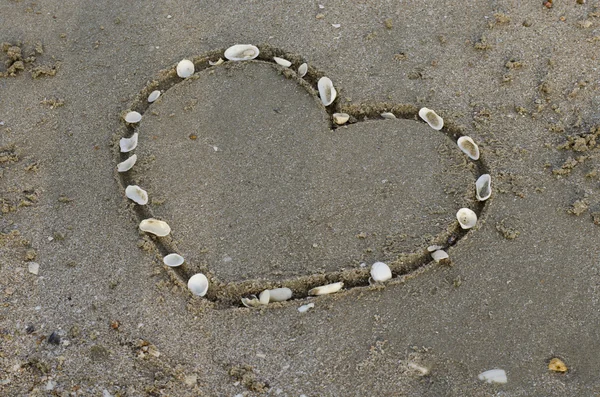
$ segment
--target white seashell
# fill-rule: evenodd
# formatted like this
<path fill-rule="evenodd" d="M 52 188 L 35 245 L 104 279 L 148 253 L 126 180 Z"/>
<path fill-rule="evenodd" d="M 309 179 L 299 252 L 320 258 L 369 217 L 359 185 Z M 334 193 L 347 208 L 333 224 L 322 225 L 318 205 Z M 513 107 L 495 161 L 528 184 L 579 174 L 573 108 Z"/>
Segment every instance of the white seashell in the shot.
<path fill-rule="evenodd" d="M 382 282 L 388 280 L 392 278 L 392 274 L 390 269 L 388 265 L 382 262 L 375 262 L 372 266 L 370 271 L 371 277 L 375 282 Z"/>
<path fill-rule="evenodd" d="M 300 65 L 298 69 L 298 73 L 299 77 L 303 77 L 307 74 L 308 70 L 308 66 L 307 63 L 304 63 Z"/>
<path fill-rule="evenodd" d="M 479 201 L 484 201 L 488 199 L 491 195 L 491 176 L 488 174 L 483 174 L 477 179 L 476 184 L 476 196 Z"/>
<path fill-rule="evenodd" d="M 29 262 L 28 265 L 28 271 L 33 274 L 36 275 L 38 275 L 39 271 L 39 264 L 35 262 Z"/>
<path fill-rule="evenodd" d="M 381 113 L 381 117 L 385 119 L 395 119 L 397 118 L 393 113 L 389 112 L 383 112 L 385 113 Z"/>
<path fill-rule="evenodd" d="M 213 62 L 209 60 L 209 62 L 208 60 L 209 65 L 213 66 L 217 66 L 222 64 L 225 61 L 221 58 L 220 57 L 217 61 Z"/>
<path fill-rule="evenodd" d="M 177 267 L 183 264 L 184 263 L 184 259 L 181 255 L 174 253 L 173 253 L 166 255 L 163 259 L 163 263 L 168 266 L 171 267 Z"/>
<path fill-rule="evenodd" d="M 161 237 L 167 236 L 170 233 L 171 229 L 169 225 L 166 222 L 152 218 L 150 218 L 141 221 L 139 225 L 140 230 L 150 233 L 154 234 Z"/>
<path fill-rule="evenodd" d="M 178 63 L 176 68 L 177 74 L 179 77 L 183 78 L 187 78 L 193 75 L 195 70 L 194 64 L 191 60 L 183 59 Z"/>
<path fill-rule="evenodd" d="M 317 287 L 314 288 L 308 291 L 308 294 L 316 296 L 334 293 L 340 290 L 343 286 L 343 282 L 335 282 L 337 283 L 333 283 Z"/>
<path fill-rule="evenodd" d="M 206 294 L 209 286 L 209 283 L 207 278 L 203 273 L 199 273 L 192 276 L 188 281 L 188 288 L 193 294 L 201 297 Z"/>
<path fill-rule="evenodd" d="M 269 303 L 270 299 L 270 291 L 268 290 L 263 290 L 259 295 L 259 300 L 260 304 L 265 305 L 266 305 Z"/>
<path fill-rule="evenodd" d="M 124 120 L 128 123 L 137 123 L 142 120 L 142 116 L 139 112 L 133 111 L 131 112 L 129 112 L 125 115 Z"/>
<path fill-rule="evenodd" d="M 449 256 L 446 251 L 440 249 L 433 252 L 431 254 L 432 257 L 436 263 L 440 263 L 441 261 L 449 259 Z"/>
<path fill-rule="evenodd" d="M 443 119 L 434 111 L 425 107 L 422 107 L 419 112 L 419 116 L 430 125 L 433 129 L 438 130 L 442 130 L 444 123 Z"/>
<path fill-rule="evenodd" d="M 480 152 L 478 147 L 475 143 L 471 138 L 467 136 L 463 136 L 458 139 L 457 143 L 460 149 L 466 154 L 473 160 L 478 160 L 480 156 Z"/>
<path fill-rule="evenodd" d="M 250 308 L 254 308 L 262 305 L 257 297 L 253 295 L 253 297 L 251 298 L 242 298 L 241 300 L 243 305 Z"/>
<path fill-rule="evenodd" d="M 160 97 L 161 93 L 161 91 L 159 90 L 155 90 L 149 95 L 147 100 L 149 103 L 153 103 L 154 102 Z"/>
<path fill-rule="evenodd" d="M 286 68 L 290 67 L 292 64 L 291 62 L 283 58 L 277 57 L 273 57 L 276 63 Z"/>
<path fill-rule="evenodd" d="M 131 156 L 126 160 L 118 164 L 117 167 L 118 172 L 125 172 L 131 169 L 135 164 L 137 160 L 137 156 L 138 155 L 134 154 Z"/>
<path fill-rule="evenodd" d="M 147 204 L 148 200 L 148 196 L 147 192 L 138 186 L 136 185 L 130 185 L 125 189 L 126 195 L 127 197 L 138 204 L 143 205 Z"/>
<path fill-rule="evenodd" d="M 346 123 L 349 119 L 350 117 L 348 114 L 344 113 L 334 113 L 333 115 L 333 119 L 334 123 L 338 125 L 342 125 Z"/>
<path fill-rule="evenodd" d="M 477 215 L 471 210 L 467 208 L 460 208 L 456 215 L 458 221 L 463 229 L 469 229 L 475 226 L 477 219 Z"/>
<path fill-rule="evenodd" d="M 124 153 L 130 152 L 136 148 L 138 143 L 138 133 L 134 133 L 130 138 L 121 138 L 119 143 L 120 145 L 120 151 Z"/>
<path fill-rule="evenodd" d="M 322 102 L 324 106 L 329 106 L 335 99 L 337 95 L 337 91 L 335 89 L 331 80 L 327 77 L 322 77 L 318 82 L 318 89 Z"/>
<path fill-rule="evenodd" d="M 306 304 L 299 307 L 298 310 L 301 313 L 307 312 L 310 309 L 315 307 L 314 303 L 311 302 L 311 303 Z"/>
<path fill-rule="evenodd" d="M 270 294 L 270 302 L 280 302 L 288 300 L 292 297 L 293 293 L 291 289 L 287 288 L 275 288 L 277 289 L 273 289 L 269 290 Z"/>
<path fill-rule="evenodd" d="M 433 252 L 439 250 L 443 248 L 443 246 L 437 245 L 432 245 L 426 248 L 428 252 Z"/>
<path fill-rule="evenodd" d="M 240 44 L 229 47 L 225 52 L 224 55 L 228 60 L 235 61 L 242 61 L 254 59 L 259 55 L 259 50 L 256 46 L 250 45 L 243 45 Z"/>
<path fill-rule="evenodd" d="M 488 383 L 507 383 L 507 378 L 506 373 L 504 370 L 500 369 L 492 369 L 494 370 L 489 370 L 481 373 L 478 375 L 478 379 L 484 381 Z"/>

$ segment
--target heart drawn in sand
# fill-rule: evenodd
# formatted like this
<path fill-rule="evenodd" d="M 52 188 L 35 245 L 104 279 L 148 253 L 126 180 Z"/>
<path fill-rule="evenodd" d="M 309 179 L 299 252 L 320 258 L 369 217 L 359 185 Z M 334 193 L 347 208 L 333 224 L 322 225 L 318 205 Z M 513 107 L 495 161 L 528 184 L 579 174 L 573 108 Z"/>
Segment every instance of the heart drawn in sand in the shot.
<path fill-rule="evenodd" d="M 240 298 L 269 288 L 288 287 L 293 291 L 293 298 L 304 298 L 312 287 L 342 281 L 346 289 L 369 285 L 369 267 L 377 260 L 387 263 L 395 276 L 407 274 L 432 261 L 426 248 L 433 244 L 448 248 L 466 234 L 455 219 L 458 208 L 468 207 L 480 215 L 485 205 L 475 198 L 475 179 L 486 171 L 482 160 L 471 161 L 457 148 L 456 141 L 464 132 L 450 122 L 440 131 L 434 130 L 417 117 L 418 107 L 408 104 L 352 104 L 345 100 L 339 86 L 337 99 L 325 108 L 315 87 L 324 74 L 310 66 L 304 78 L 295 72 L 305 59 L 271 47 L 261 47 L 258 59 L 240 62 L 227 61 L 214 67 L 210 63 L 222 57 L 223 51 L 217 51 L 192 59 L 196 72 L 190 78 L 179 78 L 174 67 L 162 72 L 144 88 L 129 108 L 143 116 L 139 123 L 123 123 L 118 139 L 138 133 L 137 162 L 132 169 L 118 174 L 123 187 L 138 185 L 148 192 L 148 204 L 131 204 L 139 221 L 153 217 L 167 222 L 173 231 L 165 237 L 146 235 L 161 257 L 176 252 L 185 258 L 184 265 L 168 269 L 183 284 L 195 273 L 204 273 L 211 283 L 206 298 L 226 306 L 239 306 Z M 332 114 L 343 112 L 351 116 L 345 125 L 334 124 Z M 291 61 L 289 69 L 276 63 L 274 56 Z M 163 94 L 151 104 L 147 97 L 158 89 Z M 117 153 L 118 162 L 126 161 L 133 152 Z M 381 113 L 392 113 L 397 119 L 383 118 Z"/>

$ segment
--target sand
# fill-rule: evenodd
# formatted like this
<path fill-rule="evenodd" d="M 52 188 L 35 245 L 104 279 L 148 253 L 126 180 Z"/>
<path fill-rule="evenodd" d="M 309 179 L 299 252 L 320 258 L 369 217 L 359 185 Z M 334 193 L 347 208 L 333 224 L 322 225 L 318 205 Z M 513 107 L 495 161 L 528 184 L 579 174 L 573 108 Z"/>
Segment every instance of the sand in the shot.
<path fill-rule="evenodd" d="M 8 1 L 0 5 L 0 79 L 0 297 L 0 395 L 225 396 L 243 395 L 324 396 L 507 396 L 592 395 L 600 393 L 599 366 L 600 164 L 597 52 L 598 10 L 593 2 L 555 2 L 549 9 L 540 2 L 331 2 L 324 3 L 232 2 L 125 3 L 53 1 L 38 3 Z M 206 68 L 190 81 L 178 82 L 172 69 L 181 58 L 216 60 L 223 49 L 235 43 L 254 43 L 263 50 L 263 61 Z M 123 183 L 132 180 L 149 190 L 149 212 L 172 223 L 173 235 L 159 240 L 138 231 L 137 224 L 144 213 L 124 197 Z M 141 109 L 139 162 L 124 180 L 115 173 L 118 139 L 132 132 L 121 117 L 130 108 Z M 236 298 L 281 284 L 293 287 L 294 300 L 258 309 L 243 308 Z M 273 54 L 308 63 L 312 68 L 305 82 L 265 61 Z M 325 74 L 333 80 L 340 96 L 331 109 L 322 108 L 314 91 L 316 79 Z M 213 286 L 206 298 L 192 297 L 184 286 L 185 278 L 198 270 L 209 274 Z M 389 263 L 397 276 L 385 285 L 368 286 L 368 266 L 378 259 Z M 458 135 L 470 135 L 483 151 L 480 162 L 469 161 L 453 144 Z M 474 180 L 483 171 L 491 173 L 493 195 L 484 205 L 474 200 Z M 462 205 L 476 209 L 481 219 L 469 233 L 461 232 L 453 216 Z M 309 287 L 340 278 L 347 287 L 335 295 L 307 299 Z M 437 133 L 415 116 L 423 105 L 443 116 L 448 127 Z M 182 253 L 189 260 L 178 272 L 163 267 L 159 258 L 170 248 Z M 424 249 L 433 242 L 447 246 L 451 265 L 430 262 Z M 477 374 L 494 367 L 506 370 L 508 383 L 493 385 L 478 380 Z M 333 129 L 329 117 L 336 109 L 353 115 L 350 125 Z M 167 89 L 155 104 L 142 104 L 143 96 L 162 83 Z M 552 373 L 547 365 L 555 356 L 566 362 L 567 373 Z M 382 120 L 378 113 L 392 109 L 399 120 Z M 316 306 L 304 314 L 296 309 L 310 301 Z"/>

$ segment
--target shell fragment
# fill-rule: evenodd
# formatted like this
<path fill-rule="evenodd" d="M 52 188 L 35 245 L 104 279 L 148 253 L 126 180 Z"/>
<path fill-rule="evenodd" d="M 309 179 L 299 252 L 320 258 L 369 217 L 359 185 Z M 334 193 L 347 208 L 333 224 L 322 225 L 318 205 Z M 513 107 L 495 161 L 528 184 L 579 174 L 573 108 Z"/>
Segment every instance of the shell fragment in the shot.
<path fill-rule="evenodd" d="M 209 285 L 208 279 L 205 275 L 201 273 L 197 273 L 191 277 L 188 281 L 188 288 L 193 294 L 201 297 L 205 295 L 207 292 Z"/>
<path fill-rule="evenodd" d="M 475 226 L 477 221 L 477 216 L 475 212 L 467 208 L 460 208 L 456 215 L 458 221 L 462 229 L 469 229 Z"/>
<path fill-rule="evenodd" d="M 138 133 L 136 132 L 129 138 L 121 138 L 119 142 L 121 152 L 125 153 L 129 152 L 133 150 L 137 147 L 138 141 Z"/>
<path fill-rule="evenodd" d="M 228 60 L 235 61 L 243 61 L 255 59 L 259 54 L 259 49 L 255 46 L 251 45 L 239 44 L 230 47 L 225 51 L 224 55 Z"/>
<path fill-rule="evenodd" d="M 181 255 L 174 253 L 173 253 L 166 255 L 163 259 L 163 263 L 168 266 L 171 267 L 177 267 L 183 264 L 184 263 L 184 259 Z"/>
<path fill-rule="evenodd" d="M 297 310 L 301 313 L 308 312 L 306 311 L 310 310 L 310 309 L 315 307 L 314 303 L 311 302 L 311 303 L 306 304 L 299 307 L 298 308 Z"/>
<path fill-rule="evenodd" d="M 387 112 L 383 112 L 385 113 L 381 113 L 381 117 L 385 119 L 397 119 L 397 117 L 393 114 L 395 113 Z"/>
<path fill-rule="evenodd" d="M 314 288 L 308 291 L 308 294 L 311 295 L 315 296 L 329 294 L 337 292 L 343 287 L 343 282 L 335 282 L 337 283 L 333 283 L 317 287 Z"/>
<path fill-rule="evenodd" d="M 291 289 L 287 288 L 275 288 L 277 289 L 273 289 L 269 290 L 270 294 L 270 302 L 280 302 L 288 300 L 292 297 L 293 293 Z"/>
<path fill-rule="evenodd" d="M 138 186 L 136 185 L 128 185 L 125 191 L 127 199 L 128 198 L 140 205 L 144 205 L 147 204 L 148 200 L 148 196 L 147 192 Z"/>
<path fill-rule="evenodd" d="M 483 174 L 477 179 L 476 184 L 476 196 L 479 201 L 484 201 L 488 199 L 491 195 L 491 176 L 488 174 Z"/>
<path fill-rule="evenodd" d="M 428 123 L 433 129 L 438 130 L 442 130 L 444 123 L 443 118 L 439 116 L 436 112 L 428 108 L 424 107 L 419 110 L 419 117 Z"/>
<path fill-rule="evenodd" d="M 170 233 L 171 229 L 169 225 L 166 222 L 152 218 L 148 218 L 150 219 L 145 219 L 140 222 L 139 227 L 142 231 L 154 234 L 154 235 L 162 237 L 166 236 Z"/>
<path fill-rule="evenodd" d="M 131 169 L 135 164 L 137 160 L 137 156 L 138 155 L 134 154 L 133 155 L 129 157 L 129 158 L 122 162 L 117 165 L 117 171 L 120 172 L 125 172 Z"/>
<path fill-rule="evenodd" d="M 467 136 L 463 136 L 458 139 L 457 144 L 462 151 L 470 158 L 473 160 L 478 160 L 480 156 L 480 152 L 477 144 L 473 140 L 473 139 Z"/>
<path fill-rule="evenodd" d="M 270 291 L 268 290 L 263 290 L 259 295 L 259 300 L 260 304 L 265 305 L 267 305 L 270 301 Z"/>
<path fill-rule="evenodd" d="M 273 57 L 274 61 L 278 64 L 286 68 L 290 67 L 292 64 L 291 62 L 283 58 L 277 57 Z"/>
<path fill-rule="evenodd" d="M 220 65 L 225 61 L 221 58 L 218 59 L 218 60 L 214 62 L 209 60 L 208 62 L 210 66 L 216 66 Z"/>
<path fill-rule="evenodd" d="M 375 262 L 372 266 L 370 271 L 371 277 L 375 282 L 381 282 L 386 281 L 392 278 L 392 273 L 388 265 L 382 262 Z"/>
<path fill-rule="evenodd" d="M 322 77 L 318 82 L 318 89 L 320 96 L 322 102 L 324 106 L 328 106 L 333 103 L 337 96 L 337 92 L 333 85 L 332 81 L 327 77 Z"/>
<path fill-rule="evenodd" d="M 449 256 L 447 252 L 443 250 L 439 249 L 431 253 L 432 258 L 433 258 L 436 263 L 441 263 L 439 262 L 445 261 L 449 259 Z"/>
<path fill-rule="evenodd" d="M 308 70 L 308 66 L 307 63 L 304 63 L 300 65 L 298 69 L 298 73 L 299 77 L 303 77 L 307 74 Z"/>
<path fill-rule="evenodd" d="M 155 90 L 149 95 L 147 100 L 149 103 L 153 103 L 154 102 L 160 97 L 161 93 L 161 91 L 159 90 Z"/>
<path fill-rule="evenodd" d="M 195 70 L 194 63 L 191 61 L 186 59 L 182 59 L 177 65 L 176 69 L 177 75 L 181 78 L 187 78 L 193 75 Z"/>
<path fill-rule="evenodd" d="M 348 114 L 344 113 L 334 113 L 332 117 L 335 124 L 339 125 L 343 125 L 344 124 L 348 121 L 350 117 Z"/>
<path fill-rule="evenodd" d="M 507 383 L 507 379 L 506 372 L 501 369 L 494 369 L 483 372 L 478 375 L 478 379 L 484 381 L 488 383 L 503 383 L 501 384 Z"/>
<path fill-rule="evenodd" d="M 130 124 L 137 123 L 142 120 L 142 115 L 138 112 L 134 111 L 130 111 L 132 112 L 129 112 L 125 115 L 124 120 L 128 123 L 132 123 Z"/>

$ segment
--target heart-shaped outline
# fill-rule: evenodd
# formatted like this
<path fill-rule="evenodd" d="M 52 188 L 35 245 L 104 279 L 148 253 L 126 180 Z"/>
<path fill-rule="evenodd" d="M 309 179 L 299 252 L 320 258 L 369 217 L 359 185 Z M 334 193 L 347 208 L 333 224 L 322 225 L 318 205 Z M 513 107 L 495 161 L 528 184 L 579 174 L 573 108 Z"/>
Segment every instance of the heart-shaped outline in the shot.
<path fill-rule="evenodd" d="M 310 65 L 305 77 L 299 77 L 295 71 L 306 60 L 300 56 L 262 44 L 257 59 L 243 62 L 259 62 L 276 66 L 286 78 L 293 79 L 313 96 L 318 103 L 329 115 L 330 129 L 341 127 L 333 122 L 333 114 L 342 112 L 350 115 L 349 124 L 372 119 L 382 119 L 381 114 L 389 111 L 399 118 L 418 121 L 418 107 L 408 104 L 372 103 L 342 106 L 339 99 L 341 90 L 337 87 L 338 96 L 331 105 L 324 107 L 315 88 L 319 79 L 326 75 Z M 239 307 L 241 298 L 267 289 L 287 287 L 293 290 L 292 300 L 307 298 L 310 288 L 343 280 L 345 289 L 369 286 L 369 268 L 341 270 L 320 274 L 307 275 L 281 281 L 261 280 L 251 280 L 225 283 L 220 281 L 206 265 L 200 268 L 210 281 L 210 287 L 205 298 L 215 303 L 217 307 Z M 149 94 L 155 90 L 166 91 L 176 84 L 189 79 L 194 79 L 196 73 L 215 66 L 208 62 L 223 57 L 224 48 L 191 59 L 195 67 L 195 74 L 185 80 L 177 75 L 176 64 L 159 72 L 158 78 L 148 83 L 140 92 L 131 103 L 128 111 L 136 111 L 143 115 L 151 104 L 147 100 Z M 402 254 L 390 265 L 394 278 L 385 284 L 403 283 L 404 278 L 432 261 L 430 254 L 425 248 L 417 252 Z M 445 250 L 454 245 L 472 229 L 463 230 L 455 220 L 446 231 L 435 237 L 433 243 L 442 246 Z M 167 254 L 179 252 L 175 240 L 170 233 L 166 238 L 147 234 L 153 241 L 161 260 Z M 120 131 L 115 135 L 116 157 L 118 163 L 126 160 L 131 154 L 119 152 L 118 139 L 132 136 L 138 125 L 125 123 L 121 117 L 122 125 Z M 443 133 L 455 142 L 463 135 L 463 127 L 445 119 L 444 127 L 439 132 Z M 168 267 L 169 274 L 181 285 L 187 288 L 187 281 L 191 276 L 184 265 L 177 267 Z M 149 218 L 154 218 L 150 205 L 132 205 L 133 209 L 139 221 Z M 123 190 L 132 183 L 130 172 L 115 172 Z M 474 163 L 476 176 L 489 173 L 482 156 L 477 161 L 469 160 Z M 481 220 L 487 201 L 474 201 L 474 211 Z M 277 64 L 272 57 L 280 57 L 288 60 L 293 64 L 288 69 Z"/>

